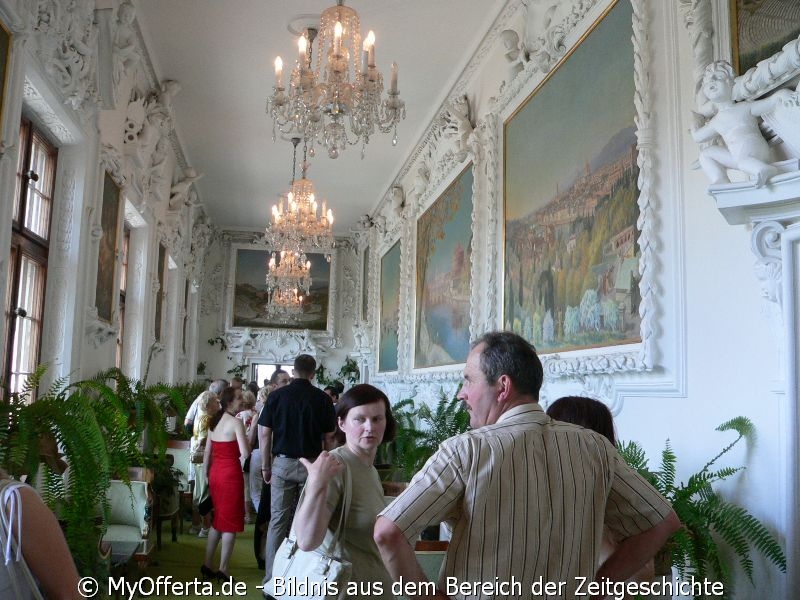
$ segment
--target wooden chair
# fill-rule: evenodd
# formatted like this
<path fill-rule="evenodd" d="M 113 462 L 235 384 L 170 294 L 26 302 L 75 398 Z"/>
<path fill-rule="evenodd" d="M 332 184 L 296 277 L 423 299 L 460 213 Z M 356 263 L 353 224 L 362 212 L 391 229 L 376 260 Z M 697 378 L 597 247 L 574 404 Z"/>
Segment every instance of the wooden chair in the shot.
<path fill-rule="evenodd" d="M 167 443 L 167 454 L 173 455 L 173 466 L 181 472 L 180 483 L 178 487 L 180 512 L 187 507 L 191 511 L 192 503 L 192 489 L 193 483 L 188 480 L 190 465 L 190 440 L 169 439 Z M 183 535 L 183 518 L 179 517 L 179 531 Z"/>
<path fill-rule="evenodd" d="M 156 543 L 159 550 L 161 549 L 161 530 L 163 521 L 170 521 L 171 525 L 171 536 L 172 542 L 177 542 L 177 533 L 178 525 L 180 521 L 180 509 L 181 507 L 179 491 L 177 487 L 173 487 L 169 492 L 160 492 L 155 494 L 153 507 L 153 517 L 156 529 Z M 167 453 L 165 457 L 167 465 L 171 468 L 174 467 L 174 454 Z"/>

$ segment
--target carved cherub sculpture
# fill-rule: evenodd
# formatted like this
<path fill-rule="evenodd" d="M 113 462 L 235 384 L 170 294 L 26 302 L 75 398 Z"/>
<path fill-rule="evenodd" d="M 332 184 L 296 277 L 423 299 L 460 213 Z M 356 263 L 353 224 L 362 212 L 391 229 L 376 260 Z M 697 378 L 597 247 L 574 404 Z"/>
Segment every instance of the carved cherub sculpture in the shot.
<path fill-rule="evenodd" d="M 514 29 L 508 29 L 502 31 L 500 35 L 505 49 L 504 56 L 509 64 L 509 69 L 508 74 L 505 80 L 506 85 L 510 83 L 524 67 L 528 61 L 527 54 L 520 40 L 519 35 Z"/>
<path fill-rule="evenodd" d="M 707 65 L 703 78 L 702 89 L 709 103 L 700 109 L 700 114 L 711 117 L 704 125 L 692 131 L 692 137 L 698 143 L 707 142 L 719 137 L 725 145 L 711 145 L 701 149 L 699 163 L 713 184 L 730 182 L 726 168 L 739 169 L 755 180 L 757 188 L 763 186 L 778 170 L 770 162 L 770 149 L 759 128 L 759 118 L 773 109 L 790 96 L 789 90 L 780 90 L 761 100 L 734 102 L 733 97 L 734 73 L 730 64 L 724 61 L 717 61 Z"/>
<path fill-rule="evenodd" d="M 203 174 L 199 174 L 191 167 L 187 167 L 184 171 L 184 177 L 173 185 L 170 192 L 169 207 L 170 210 L 180 210 L 181 206 L 188 201 L 189 189 L 193 183 L 201 178 Z"/>
<path fill-rule="evenodd" d="M 456 156 L 459 161 L 465 158 L 469 149 L 468 140 L 473 130 L 473 126 L 470 120 L 470 112 L 469 101 L 466 95 L 461 95 L 454 99 L 447 109 L 444 116 L 445 122 L 444 132 L 446 136 L 455 138 L 457 149 Z"/>
<path fill-rule="evenodd" d="M 401 219 L 406 205 L 405 200 L 405 195 L 402 186 L 393 186 L 391 189 L 391 202 L 392 210 L 397 217 Z"/>
<path fill-rule="evenodd" d="M 414 179 L 412 192 L 418 201 L 425 192 L 429 183 L 429 170 L 425 164 L 421 164 L 418 168 Z"/>
<path fill-rule="evenodd" d="M 127 0 L 119 4 L 116 28 L 114 38 L 114 83 L 118 83 L 141 59 L 141 54 L 138 48 L 136 35 L 133 26 L 135 15 L 135 9 L 131 1 Z"/>

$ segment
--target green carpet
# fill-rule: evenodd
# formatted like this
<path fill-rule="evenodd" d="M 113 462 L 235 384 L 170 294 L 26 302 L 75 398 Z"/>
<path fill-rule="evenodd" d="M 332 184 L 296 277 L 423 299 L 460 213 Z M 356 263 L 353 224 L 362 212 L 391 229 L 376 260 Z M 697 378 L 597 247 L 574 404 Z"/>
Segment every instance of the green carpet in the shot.
<path fill-rule="evenodd" d="M 183 584 L 197 580 L 201 582 L 200 568 L 205 556 L 206 540 L 188 534 L 190 523 L 184 523 L 184 534 L 179 533 L 177 542 L 171 542 L 170 524 L 166 521 L 162 526 L 162 550 L 154 550 L 149 565 L 143 570 L 138 569 L 135 562 L 131 562 L 122 574 L 114 573 L 113 576 L 124 576 L 128 584 L 133 585 L 141 578 L 140 588 L 144 594 L 163 599 L 204 597 L 203 587 L 178 589 L 177 587 L 165 587 L 165 576 L 172 576 L 170 584 L 177 583 Z M 212 583 L 210 596 L 254 599 L 263 600 L 262 591 L 255 587 L 261 584 L 264 572 L 258 569 L 253 551 L 253 533 L 254 525 L 246 525 L 243 533 L 238 534 L 230 563 L 230 574 L 238 584 L 232 594 L 229 584 L 224 586 L 216 581 Z M 211 568 L 217 569 L 219 558 L 219 545 Z M 153 589 L 152 596 L 146 586 L 156 585 L 159 581 L 161 575 L 161 587 Z M 122 592 L 119 597 L 128 598 L 127 592 Z M 107 597 L 105 586 L 102 596 Z M 155 531 L 151 536 L 155 544 Z"/>

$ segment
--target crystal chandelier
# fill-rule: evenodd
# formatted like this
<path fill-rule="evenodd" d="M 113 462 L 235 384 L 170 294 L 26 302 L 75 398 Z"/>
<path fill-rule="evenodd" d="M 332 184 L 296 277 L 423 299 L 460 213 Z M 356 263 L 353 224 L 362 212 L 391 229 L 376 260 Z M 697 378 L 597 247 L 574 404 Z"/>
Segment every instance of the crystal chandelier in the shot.
<path fill-rule="evenodd" d="M 266 314 L 285 323 L 295 320 L 303 311 L 303 300 L 309 294 L 311 286 L 311 264 L 305 253 L 307 249 L 318 249 L 325 253 L 330 262 L 330 251 L 334 248 L 335 242 L 332 232 L 333 214 L 323 201 L 319 215 L 319 206 L 315 198 L 313 183 L 306 176 L 307 166 L 306 157 L 307 145 L 304 145 L 304 158 L 301 179 L 296 179 L 296 154 L 300 138 L 292 138 L 293 156 L 291 190 L 272 209 L 272 218 L 265 231 L 264 244 L 273 249 L 267 265 L 266 283 L 267 289 Z"/>
<path fill-rule="evenodd" d="M 300 138 L 296 137 L 292 139 L 294 147 L 291 191 L 280 199 L 278 203 L 272 207 L 271 219 L 265 231 L 265 243 L 275 249 L 285 249 L 297 252 L 313 249 L 317 249 L 329 255 L 335 244 L 331 228 L 334 220 L 332 210 L 327 208 L 327 203 L 323 200 L 321 206 L 317 202 L 313 184 L 306 176 L 308 164 L 306 160 L 307 146 L 304 145 L 304 158 L 302 166 L 302 177 L 295 180 L 296 156 L 297 148 Z"/>
<path fill-rule="evenodd" d="M 273 250 L 267 268 L 266 282 L 268 295 L 266 310 L 268 316 L 284 321 L 293 320 L 302 310 L 304 295 L 308 296 L 311 285 L 311 279 L 310 274 L 311 264 L 303 252 L 282 250 L 279 254 Z"/>
<path fill-rule="evenodd" d="M 298 41 L 298 57 L 290 75 L 288 91 L 283 85 L 283 60 L 279 56 L 275 62 L 275 84 L 273 94 L 268 98 L 267 111 L 273 120 L 273 140 L 276 126 L 283 134 L 299 135 L 312 142 L 312 157 L 314 141 L 325 147 L 330 158 L 337 158 L 343 149 L 360 141 L 362 159 L 371 135 L 377 130 L 383 133 L 393 132 L 392 145 L 397 144 L 397 123 L 406 116 L 405 103 L 399 98 L 397 64 L 392 62 L 390 84 L 386 98 L 382 99 L 383 77 L 375 64 L 375 35 L 370 31 L 362 46 L 359 17 L 355 10 L 343 5 L 343 0 L 337 0 L 337 5 L 326 9 L 321 16 L 319 30 L 308 27 Z M 316 40 L 316 57 L 312 51 Z"/>

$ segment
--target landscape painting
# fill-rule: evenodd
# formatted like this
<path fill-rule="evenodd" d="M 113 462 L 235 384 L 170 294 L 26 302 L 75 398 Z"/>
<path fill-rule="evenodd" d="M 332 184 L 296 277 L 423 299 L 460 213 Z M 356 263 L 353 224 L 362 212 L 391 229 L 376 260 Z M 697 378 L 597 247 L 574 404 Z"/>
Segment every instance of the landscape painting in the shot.
<path fill-rule="evenodd" d="M 731 21 L 733 45 L 733 63 L 739 74 L 746 72 L 760 61 L 768 58 L 782 49 L 784 45 L 800 36 L 800 2 L 793 0 L 731 0 Z"/>
<path fill-rule="evenodd" d="M 328 330 L 328 313 L 331 267 L 324 254 L 308 253 L 307 257 L 311 264 L 311 276 L 312 282 L 310 292 L 303 302 L 302 312 L 288 321 L 267 315 L 266 310 L 268 295 L 265 279 L 267 270 L 267 263 L 272 252 L 262 249 L 240 249 L 236 253 L 234 298 L 232 324 L 235 327 Z"/>
<path fill-rule="evenodd" d="M 465 362 L 469 349 L 470 302 L 471 274 L 473 172 L 470 164 L 417 221 L 415 342 L 414 367 L 419 368 L 456 364 Z"/>
<path fill-rule="evenodd" d="M 400 300 L 400 242 L 398 241 L 392 247 L 381 259 L 380 284 L 380 300 L 378 366 L 378 372 L 396 371 L 398 367 L 398 358 L 399 340 L 398 336 Z"/>
<path fill-rule="evenodd" d="M 573 51 L 505 124 L 504 200 L 505 206 L 504 277 L 504 325 L 531 341 L 541 354 L 641 342 L 639 275 L 637 160 L 634 98 L 635 94 L 631 2 L 619 1 Z"/>

